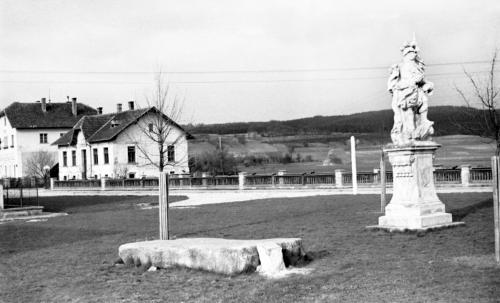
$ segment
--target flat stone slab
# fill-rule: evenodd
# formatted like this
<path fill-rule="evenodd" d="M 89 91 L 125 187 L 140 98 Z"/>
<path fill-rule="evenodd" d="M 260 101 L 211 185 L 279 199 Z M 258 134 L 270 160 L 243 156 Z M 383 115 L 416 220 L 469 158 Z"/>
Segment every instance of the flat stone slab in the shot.
<path fill-rule="evenodd" d="M 21 221 L 38 220 L 51 218 L 56 217 L 69 215 L 66 213 L 58 213 L 42 212 L 41 214 L 37 215 L 20 216 L 10 217 L 4 218 L 0 217 L 0 224 L 9 222 L 14 221 Z"/>
<path fill-rule="evenodd" d="M 164 268 L 178 266 L 209 271 L 223 274 L 232 275 L 254 271 L 261 263 L 257 246 L 267 247 L 273 244 L 281 247 L 282 253 L 279 257 L 283 259 L 285 265 L 295 265 L 306 256 L 301 238 L 282 238 L 255 240 L 242 240 L 211 238 L 183 238 L 172 240 L 156 240 L 123 244 L 119 248 L 119 256 L 125 264 L 138 266 Z"/>
<path fill-rule="evenodd" d="M 450 222 L 450 223 L 435 225 L 426 227 L 418 228 L 412 228 L 396 226 L 382 226 L 378 225 L 366 226 L 366 229 L 373 230 L 383 230 L 389 232 L 423 232 L 443 229 L 466 225 L 465 224 L 464 222 Z"/>

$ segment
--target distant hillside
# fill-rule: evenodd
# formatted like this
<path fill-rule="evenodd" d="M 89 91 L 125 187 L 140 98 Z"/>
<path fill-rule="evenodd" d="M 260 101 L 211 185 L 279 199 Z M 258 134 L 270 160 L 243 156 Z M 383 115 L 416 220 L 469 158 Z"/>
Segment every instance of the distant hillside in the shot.
<path fill-rule="evenodd" d="M 389 109 L 388 110 L 372 111 L 359 113 L 348 115 L 326 116 L 317 116 L 306 118 L 282 121 L 256 122 L 243 122 L 216 124 L 208 124 L 190 125 L 186 127 L 191 133 L 198 134 L 237 134 L 255 132 L 263 136 L 281 136 L 301 134 L 316 134 L 341 133 L 345 132 L 354 133 L 388 133 L 392 127 L 393 121 L 393 111 Z M 464 107 L 448 106 L 436 106 L 430 108 L 429 115 L 429 120 L 434 121 L 437 136 L 458 134 L 465 133 L 456 125 L 471 124 L 470 116 L 464 115 L 464 111 L 470 111 L 470 109 Z"/>

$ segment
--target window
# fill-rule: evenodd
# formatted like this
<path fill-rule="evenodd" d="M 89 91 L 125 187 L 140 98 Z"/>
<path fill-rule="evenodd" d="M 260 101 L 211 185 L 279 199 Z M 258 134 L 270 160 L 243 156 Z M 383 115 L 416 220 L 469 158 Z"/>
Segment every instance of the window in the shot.
<path fill-rule="evenodd" d="M 175 149 L 174 145 L 169 145 L 167 148 L 167 161 L 170 162 L 174 162 L 175 160 Z"/>
<path fill-rule="evenodd" d="M 149 123 L 148 126 L 149 132 L 153 132 L 154 128 L 152 123 Z"/>
<path fill-rule="evenodd" d="M 40 133 L 40 143 L 44 144 L 48 143 L 47 134 L 48 133 Z"/>
<path fill-rule="evenodd" d="M 6 135 L 3 139 L 3 148 L 6 149 L 8 148 L 8 138 Z"/>
<path fill-rule="evenodd" d="M 104 160 L 104 164 L 108 164 L 109 162 L 109 157 L 108 148 L 106 147 L 103 148 Z"/>
<path fill-rule="evenodd" d="M 129 173 L 129 177 L 130 179 L 134 179 L 135 177 L 135 173 Z"/>
<path fill-rule="evenodd" d="M 93 150 L 93 159 L 94 161 L 93 160 L 94 165 L 98 165 L 98 150 L 99 149 L 95 148 Z"/>
<path fill-rule="evenodd" d="M 63 158 L 63 166 L 67 166 L 67 152 L 65 151 L 62 152 Z"/>
<path fill-rule="evenodd" d="M 64 134 L 65 133 L 60 133 L 60 137 L 62 137 Z"/>
<path fill-rule="evenodd" d="M 76 150 L 73 150 L 72 153 L 72 166 L 76 166 Z"/>
<path fill-rule="evenodd" d="M 67 181 L 67 176 L 65 176 L 63 177 L 64 181 Z"/>
<path fill-rule="evenodd" d="M 135 146 L 128 146 L 128 163 L 134 163 L 136 162 L 135 157 Z"/>
<path fill-rule="evenodd" d="M 14 135 L 11 135 L 11 147 L 14 147 Z"/>

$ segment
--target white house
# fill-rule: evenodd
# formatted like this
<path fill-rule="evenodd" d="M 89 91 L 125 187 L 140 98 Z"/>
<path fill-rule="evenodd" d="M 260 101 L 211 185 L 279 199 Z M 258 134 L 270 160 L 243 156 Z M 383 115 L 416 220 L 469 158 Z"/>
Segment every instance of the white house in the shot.
<path fill-rule="evenodd" d="M 47 103 L 45 97 L 39 102 L 26 103 L 14 102 L 0 112 L 0 177 L 21 177 L 29 174 L 27 167 L 27 163 L 38 151 L 48 151 L 53 157 L 55 161 L 57 157 L 57 147 L 50 144 L 72 128 L 75 123 L 83 116 L 92 115 L 98 113 L 95 109 L 84 104 L 78 104 L 76 98 L 73 98 L 71 102 Z"/>
<path fill-rule="evenodd" d="M 58 146 L 59 168 L 59 180 L 98 178 L 108 177 L 113 178 L 136 178 L 157 176 L 159 169 L 154 163 L 159 163 L 158 145 L 145 133 L 148 127 L 153 127 L 153 121 L 159 117 L 170 124 L 170 131 L 164 145 L 168 152 L 164 154 L 167 164 L 163 170 L 173 174 L 189 173 L 188 160 L 188 145 L 187 140 L 192 137 L 183 128 L 153 107 L 141 109 L 134 109 L 134 104 L 132 100 L 129 104 L 129 110 L 121 111 L 121 104 L 118 104 L 118 109 L 116 113 L 82 117 L 70 131 L 53 143 Z"/>

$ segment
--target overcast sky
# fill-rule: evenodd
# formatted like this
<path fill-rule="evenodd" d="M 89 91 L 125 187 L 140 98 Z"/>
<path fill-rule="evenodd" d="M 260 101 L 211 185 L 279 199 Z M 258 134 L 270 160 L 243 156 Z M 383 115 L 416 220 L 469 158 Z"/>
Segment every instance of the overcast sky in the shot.
<path fill-rule="evenodd" d="M 486 71 L 495 48 L 500 48 L 500 0 L 452 1 L 324 1 L 274 1 L 205 1 L 98 1 L 80 0 L 48 1 L 2 0 L 0 6 L 0 108 L 16 101 L 31 102 L 50 95 L 52 101 L 65 101 L 67 95 L 95 107 L 103 105 L 105 113 L 115 111 L 116 103 L 134 100 L 141 104 L 153 87 L 155 73 L 160 69 L 169 73 L 168 78 L 176 92 L 185 97 L 183 123 L 202 123 L 280 120 L 318 115 L 334 115 L 390 108 L 390 97 L 385 90 L 389 66 L 400 61 L 399 47 L 415 33 L 423 60 L 428 64 L 427 77 L 436 87 L 429 105 L 444 104 L 462 105 L 452 85 L 467 86 L 461 68 L 474 72 Z"/>

